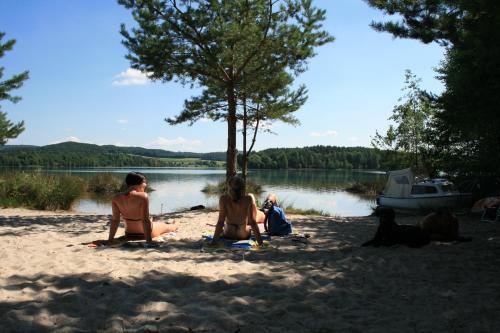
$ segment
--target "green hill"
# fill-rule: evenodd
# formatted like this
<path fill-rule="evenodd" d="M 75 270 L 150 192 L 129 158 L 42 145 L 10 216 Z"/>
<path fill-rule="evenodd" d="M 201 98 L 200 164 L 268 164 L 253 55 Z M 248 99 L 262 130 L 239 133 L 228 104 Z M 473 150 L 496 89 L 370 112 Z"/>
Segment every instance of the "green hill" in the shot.
<path fill-rule="evenodd" d="M 224 167 L 226 152 L 201 153 L 185 152 L 176 152 L 158 149 L 148 149 L 140 147 L 121 147 L 110 145 L 100 145 L 71 142 L 65 142 L 41 147 L 33 146 L 6 146 L 0 147 L 0 166 L 7 167 L 26 167 L 37 166 L 45 168 L 110 167 Z M 356 147 L 313 146 L 300 148 L 276 148 L 263 150 L 250 155 L 249 168 L 254 169 L 302 169 L 306 168 L 319 169 L 395 169 L 401 167 L 407 167 L 409 163 L 405 154 L 378 150 L 373 148 Z"/>
<path fill-rule="evenodd" d="M 100 145 L 72 142 L 66 142 L 44 146 L 3 146 L 0 150 L 0 166 L 13 167 L 21 167 L 36 166 L 52 168 L 75 167 L 123 167 L 127 166 L 142 167 L 221 167 L 225 158 L 225 153 L 205 153 L 175 152 L 158 149 L 149 149 L 138 147 L 121 147 L 110 145 Z"/>

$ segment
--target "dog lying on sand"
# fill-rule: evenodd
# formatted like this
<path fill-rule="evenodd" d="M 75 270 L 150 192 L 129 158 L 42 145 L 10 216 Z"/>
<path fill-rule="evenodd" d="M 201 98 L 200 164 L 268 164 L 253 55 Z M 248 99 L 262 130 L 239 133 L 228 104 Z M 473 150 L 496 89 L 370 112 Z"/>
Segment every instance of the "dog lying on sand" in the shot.
<path fill-rule="evenodd" d="M 448 210 L 444 208 L 437 210 L 439 211 L 426 215 L 424 219 L 417 224 L 423 231 L 427 233 L 432 241 L 442 241 L 446 242 L 459 241 L 470 241 L 473 239 L 470 237 L 463 237 L 459 235 L 459 225 L 457 217 Z"/>
<path fill-rule="evenodd" d="M 378 206 L 375 211 L 375 216 L 379 217 L 379 225 L 374 238 L 362 244 L 362 246 L 373 246 L 377 247 L 382 246 L 390 246 L 398 244 L 403 244 L 412 247 L 421 247 L 430 243 L 430 236 L 423 229 L 417 226 L 403 225 L 398 225 L 395 221 L 395 213 L 393 209 L 388 207 Z"/>

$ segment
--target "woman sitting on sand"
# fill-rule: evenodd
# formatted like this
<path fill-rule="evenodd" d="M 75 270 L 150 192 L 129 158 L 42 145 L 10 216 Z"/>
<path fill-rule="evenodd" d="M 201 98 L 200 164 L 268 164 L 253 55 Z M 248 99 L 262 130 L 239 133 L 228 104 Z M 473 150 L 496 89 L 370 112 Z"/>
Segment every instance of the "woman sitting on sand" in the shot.
<path fill-rule="evenodd" d="M 233 176 L 228 181 L 228 194 L 221 196 L 219 202 L 219 215 L 212 243 L 216 244 L 221 236 L 233 239 L 237 239 L 241 240 L 249 238 L 252 230 L 259 245 L 262 246 L 262 242 L 260 232 L 256 222 L 257 214 L 257 210 L 254 197 L 252 195 L 244 193 L 245 184 L 243 179 L 237 176 Z"/>
<path fill-rule="evenodd" d="M 115 196 L 112 201 L 112 218 L 108 241 L 113 242 L 120 220 L 120 216 L 124 218 L 126 236 L 138 237 L 145 238 L 148 243 L 152 243 L 152 238 L 158 237 L 161 234 L 174 231 L 178 229 L 178 224 L 167 224 L 163 222 L 153 222 L 149 214 L 149 203 L 148 196 L 145 190 L 147 183 L 146 177 L 142 174 L 137 172 L 130 172 L 126 177 L 125 182 L 128 187 L 128 190 Z"/>

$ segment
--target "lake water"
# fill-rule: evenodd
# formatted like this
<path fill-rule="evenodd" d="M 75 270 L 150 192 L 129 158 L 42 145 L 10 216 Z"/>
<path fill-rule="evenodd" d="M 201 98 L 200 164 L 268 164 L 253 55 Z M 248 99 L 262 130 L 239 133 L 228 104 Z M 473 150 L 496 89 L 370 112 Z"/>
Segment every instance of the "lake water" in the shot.
<path fill-rule="evenodd" d="M 342 190 L 347 184 L 357 181 L 368 181 L 386 177 L 379 172 L 359 171 L 305 170 L 251 170 L 248 178 L 264 186 L 264 190 L 261 199 L 269 193 L 276 193 L 280 200 L 285 206 L 292 205 L 297 208 L 306 209 L 314 208 L 332 215 L 349 216 L 363 216 L 371 213 L 371 209 L 375 204 L 374 200 L 366 199 L 346 192 Z M 150 213 L 155 214 L 175 211 L 197 205 L 203 205 L 216 208 L 219 198 L 203 194 L 201 190 L 206 184 L 215 184 L 225 179 L 225 170 L 151 168 L 129 169 L 121 168 L 113 169 L 107 168 L 105 169 L 89 169 L 50 171 L 60 173 L 69 173 L 86 178 L 100 172 L 112 172 L 124 178 L 128 171 L 139 171 L 147 175 L 149 185 L 155 190 L 150 193 Z M 111 214 L 109 202 L 99 202 L 93 199 L 82 199 L 76 203 L 74 209 L 79 212 L 89 212 L 103 214 Z"/>

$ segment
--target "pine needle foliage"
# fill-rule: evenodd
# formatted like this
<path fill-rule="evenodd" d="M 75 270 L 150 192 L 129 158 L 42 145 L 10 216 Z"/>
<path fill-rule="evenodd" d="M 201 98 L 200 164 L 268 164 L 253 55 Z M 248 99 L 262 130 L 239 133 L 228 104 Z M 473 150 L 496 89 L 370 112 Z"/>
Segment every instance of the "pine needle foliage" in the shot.
<path fill-rule="evenodd" d="M 29 73 L 27 71 L 14 75 L 10 78 L 2 81 L 3 74 L 5 69 L 4 67 L 0 67 L 0 102 L 5 100 L 14 103 L 19 102 L 21 98 L 18 96 L 11 95 L 11 90 L 19 89 L 29 77 Z M 1 111 L 1 103 L 0 105 L 0 145 L 3 145 L 10 139 L 18 137 L 25 129 L 24 122 L 14 123 L 9 120 L 6 113 Z M 0 59 L 4 56 L 7 51 L 11 51 L 16 41 L 14 39 L 8 40 L 5 43 L 1 41 L 5 37 L 5 32 L 0 32 Z"/>

